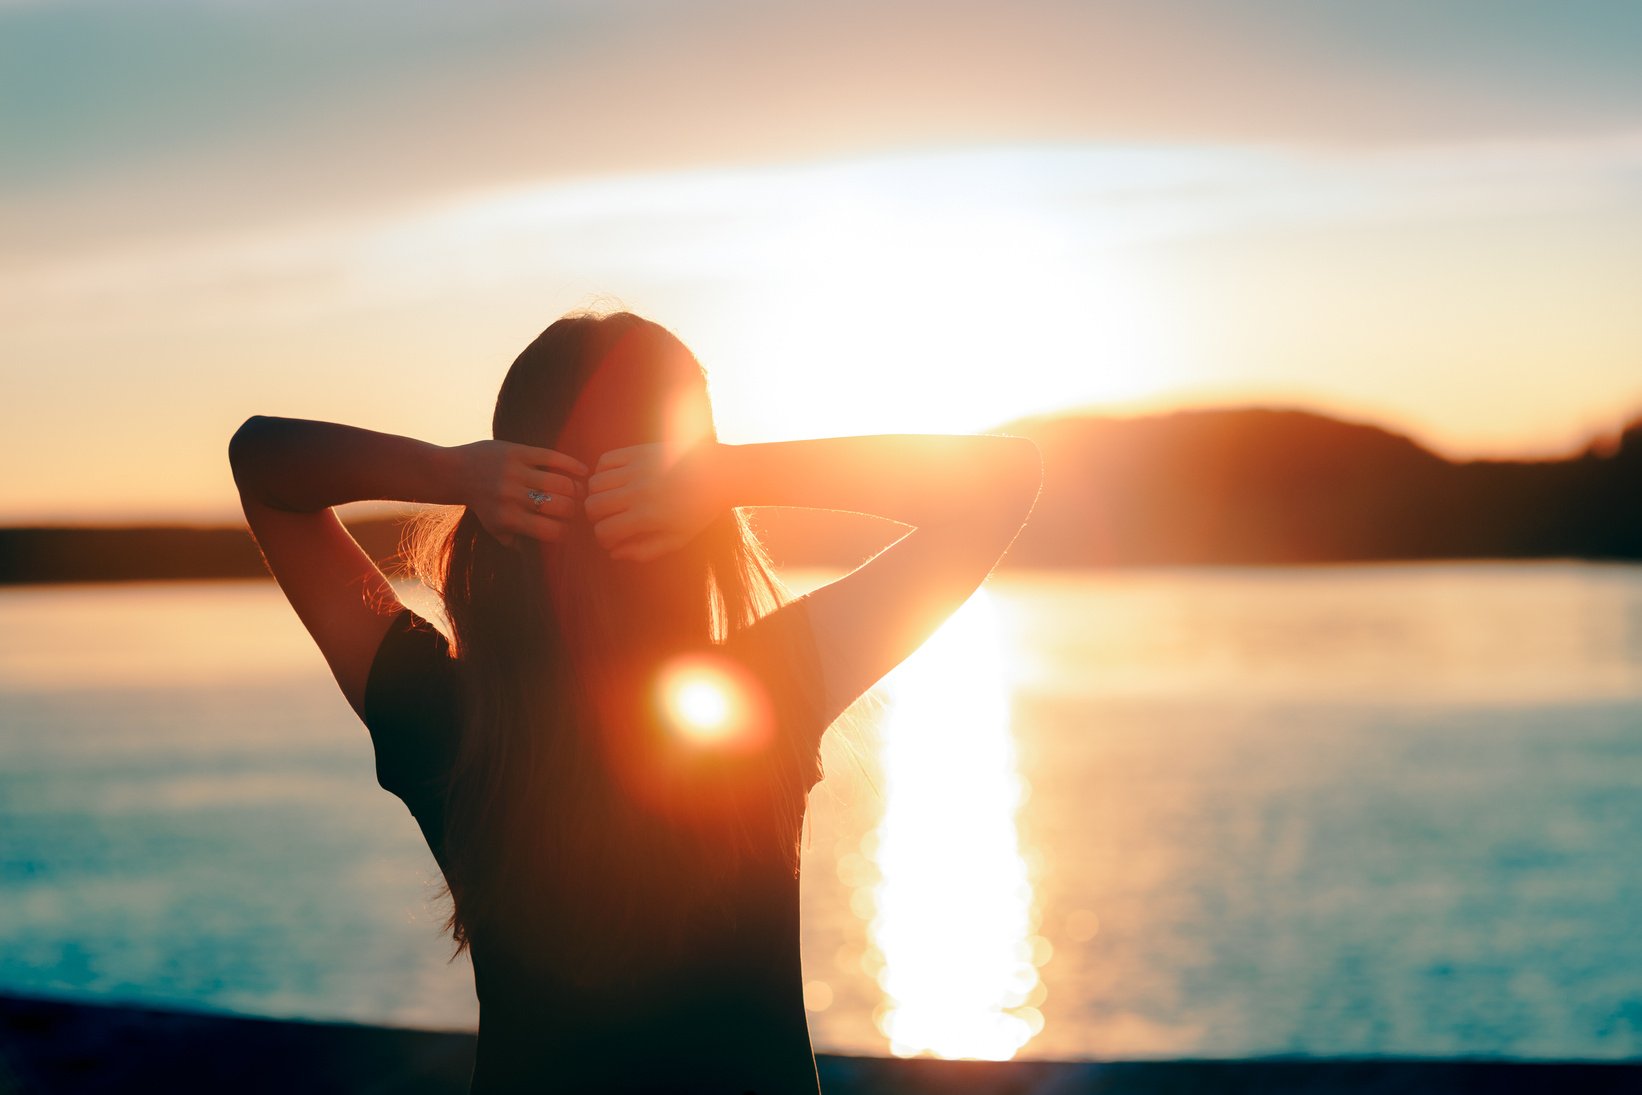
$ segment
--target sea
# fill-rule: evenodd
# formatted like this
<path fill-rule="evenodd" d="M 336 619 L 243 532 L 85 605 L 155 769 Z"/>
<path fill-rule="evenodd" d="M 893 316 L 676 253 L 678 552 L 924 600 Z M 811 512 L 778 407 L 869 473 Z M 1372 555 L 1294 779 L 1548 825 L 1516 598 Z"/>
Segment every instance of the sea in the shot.
<path fill-rule="evenodd" d="M 1120 1059 L 1394 1055 L 1605 1060 L 1642 1057 L 1642 567 L 1558 562 L 1003 573 L 993 578 L 931 641 L 829 732 L 806 828 L 802 881 L 805 999 L 817 1051 L 950 1057 Z M 469 964 L 452 958 L 434 865 L 405 807 L 375 785 L 369 740 L 274 584 L 248 581 L 0 589 L 0 992 L 441 1029 L 471 1029 L 477 1016 Z M 402 593 L 425 612 L 433 606 L 419 586 Z M 796 589 L 829 576 L 795 571 Z"/>

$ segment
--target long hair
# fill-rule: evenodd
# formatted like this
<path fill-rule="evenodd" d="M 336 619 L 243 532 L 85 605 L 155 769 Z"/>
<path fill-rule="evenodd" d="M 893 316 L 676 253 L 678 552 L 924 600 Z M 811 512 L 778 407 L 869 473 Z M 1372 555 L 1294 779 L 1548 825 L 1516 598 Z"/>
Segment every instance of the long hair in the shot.
<path fill-rule="evenodd" d="M 719 650 L 785 599 L 784 589 L 740 512 L 725 513 L 681 550 L 646 565 L 612 561 L 584 519 L 571 520 L 561 542 L 497 541 L 466 511 L 415 532 L 417 569 L 442 598 L 463 689 L 462 737 L 446 795 L 442 866 L 453 905 L 447 924 L 459 954 L 473 944 L 552 963 L 558 976 L 607 980 L 642 948 L 684 944 L 695 918 L 712 913 L 728 879 L 754 860 L 797 869 L 797 835 L 814 758 L 798 756 L 795 735 L 775 733 L 760 749 L 718 755 L 682 745 L 655 700 L 657 674 L 678 658 Z M 569 452 L 592 468 L 601 452 L 633 444 L 714 436 L 704 374 L 690 352 L 665 328 L 627 313 L 567 316 L 551 325 L 517 357 L 500 388 L 493 419 L 494 438 Z M 798 717 L 802 696 L 778 695 L 769 716 L 776 727 Z M 790 650 L 767 652 L 778 661 L 803 656 Z"/>

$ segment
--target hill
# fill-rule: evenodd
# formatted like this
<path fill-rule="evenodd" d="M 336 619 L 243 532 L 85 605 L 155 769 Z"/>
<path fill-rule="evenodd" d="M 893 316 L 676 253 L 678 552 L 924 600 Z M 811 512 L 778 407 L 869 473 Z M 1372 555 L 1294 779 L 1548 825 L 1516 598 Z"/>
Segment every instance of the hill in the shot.
<path fill-rule="evenodd" d="M 1261 409 L 1193 412 L 1125 420 L 1047 419 L 1017 423 L 1011 431 L 1036 439 L 1045 454 L 1046 478 L 1038 515 L 1017 544 L 1016 561 L 1058 565 L 1114 565 L 1144 563 L 1288 563 L 1441 558 L 1642 558 L 1642 421 L 1632 425 L 1610 453 L 1591 450 L 1566 460 L 1449 462 L 1400 434 L 1304 412 Z"/>

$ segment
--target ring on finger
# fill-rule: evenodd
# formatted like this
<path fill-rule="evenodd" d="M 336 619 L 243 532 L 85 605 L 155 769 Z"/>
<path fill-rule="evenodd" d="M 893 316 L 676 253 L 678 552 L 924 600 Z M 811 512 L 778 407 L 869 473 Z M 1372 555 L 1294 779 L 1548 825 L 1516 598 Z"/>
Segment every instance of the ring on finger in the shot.
<path fill-rule="evenodd" d="M 535 509 L 540 510 L 543 505 L 552 501 L 552 495 L 542 491 L 532 489 L 527 492 L 527 498 L 532 502 Z"/>

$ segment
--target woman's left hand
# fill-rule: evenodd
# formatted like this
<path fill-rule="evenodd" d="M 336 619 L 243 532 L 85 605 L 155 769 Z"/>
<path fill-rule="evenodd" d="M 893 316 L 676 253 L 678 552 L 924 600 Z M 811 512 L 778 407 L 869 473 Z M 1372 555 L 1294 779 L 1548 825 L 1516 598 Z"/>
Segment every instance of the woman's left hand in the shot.
<path fill-rule="evenodd" d="M 601 456 L 589 481 L 584 509 L 598 542 L 616 559 L 645 563 L 680 548 L 701 532 L 723 510 L 714 497 L 710 467 L 717 443 L 704 442 L 681 454 L 659 442 L 609 451 Z"/>

